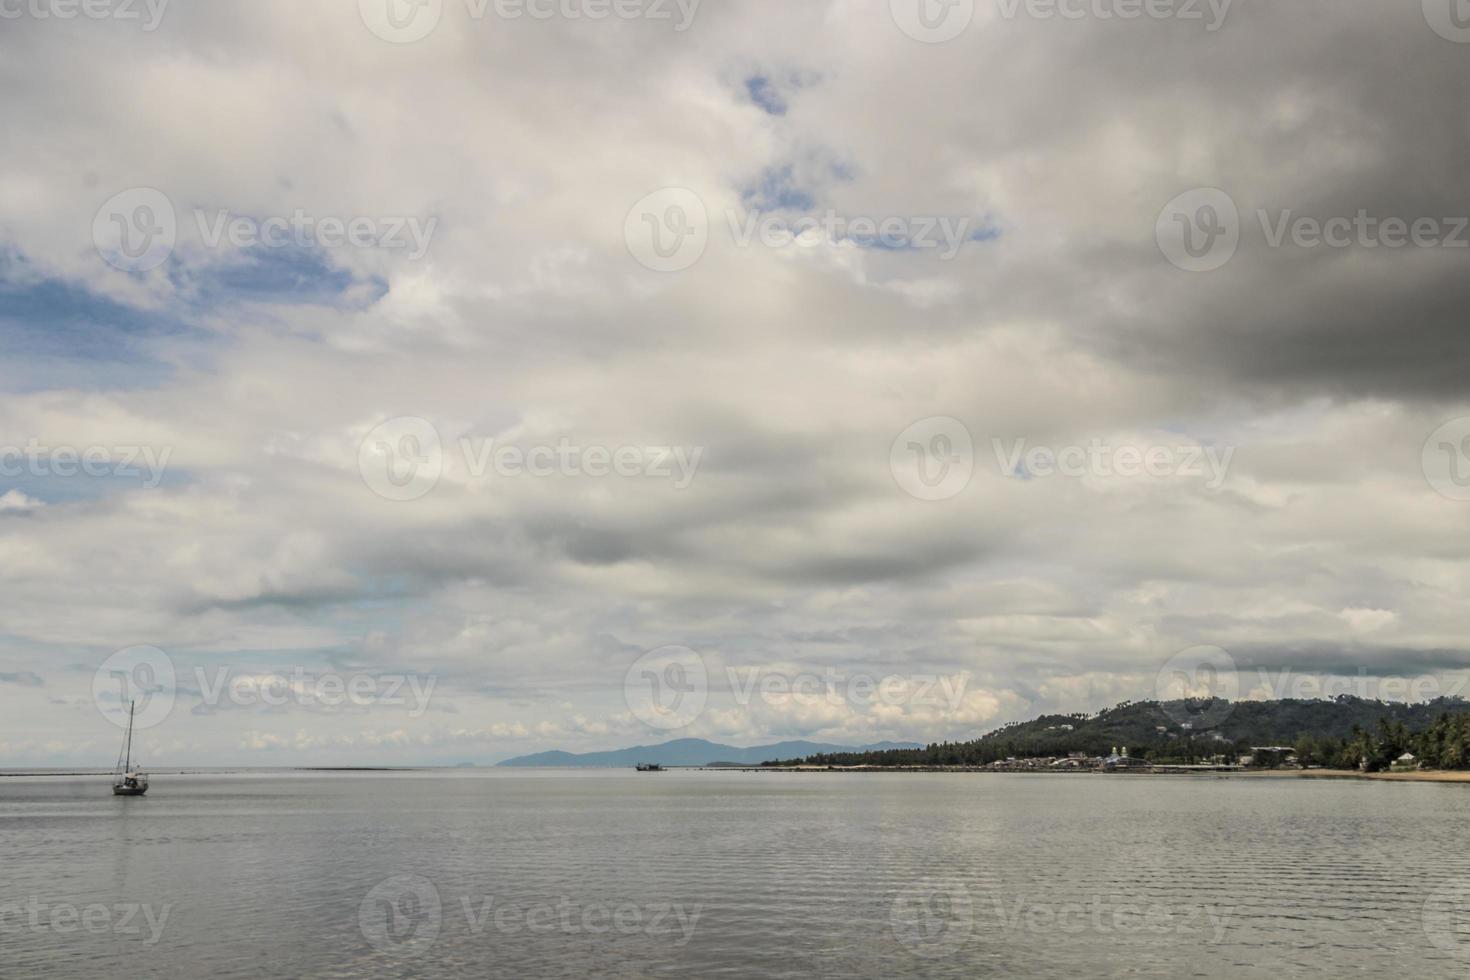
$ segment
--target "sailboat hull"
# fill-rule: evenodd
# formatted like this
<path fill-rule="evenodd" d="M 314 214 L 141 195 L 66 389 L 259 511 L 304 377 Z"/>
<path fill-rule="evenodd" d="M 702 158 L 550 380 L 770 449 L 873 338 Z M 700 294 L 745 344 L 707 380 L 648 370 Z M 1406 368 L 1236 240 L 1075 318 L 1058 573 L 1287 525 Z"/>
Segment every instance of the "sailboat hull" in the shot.
<path fill-rule="evenodd" d="M 135 703 L 130 701 L 127 733 L 113 778 L 113 792 L 115 796 L 143 796 L 147 791 L 149 783 L 146 773 L 140 767 L 134 767 L 131 753 L 135 712 Z"/>

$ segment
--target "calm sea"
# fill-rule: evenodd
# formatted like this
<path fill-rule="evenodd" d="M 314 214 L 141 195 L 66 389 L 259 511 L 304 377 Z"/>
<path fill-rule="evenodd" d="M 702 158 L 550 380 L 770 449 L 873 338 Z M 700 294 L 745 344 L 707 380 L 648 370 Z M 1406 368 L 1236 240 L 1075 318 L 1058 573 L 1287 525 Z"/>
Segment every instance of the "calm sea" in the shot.
<path fill-rule="evenodd" d="M 156 776 L 147 798 L 112 798 L 107 777 L 0 778 L 0 974 L 7 978 L 190 977 L 1080 977 L 1464 977 L 1470 962 L 1470 786 L 1277 779 L 1044 775 L 565 771 L 517 770 L 364 774 L 250 773 Z"/>

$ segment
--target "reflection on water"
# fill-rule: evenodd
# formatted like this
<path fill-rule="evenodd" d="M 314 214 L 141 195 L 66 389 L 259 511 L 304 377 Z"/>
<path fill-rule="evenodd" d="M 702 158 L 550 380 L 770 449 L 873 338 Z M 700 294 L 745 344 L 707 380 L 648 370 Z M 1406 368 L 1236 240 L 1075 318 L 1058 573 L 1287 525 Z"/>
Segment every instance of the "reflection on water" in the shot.
<path fill-rule="evenodd" d="M 105 778 L 0 778 L 0 936 L 6 977 L 354 977 L 943 976 L 1102 977 L 1463 976 L 1470 968 L 1470 860 L 1461 844 L 1470 808 L 1470 786 L 1268 779 L 949 774 L 460 771 L 374 774 L 258 773 L 160 776 L 147 798 L 112 797 Z"/>

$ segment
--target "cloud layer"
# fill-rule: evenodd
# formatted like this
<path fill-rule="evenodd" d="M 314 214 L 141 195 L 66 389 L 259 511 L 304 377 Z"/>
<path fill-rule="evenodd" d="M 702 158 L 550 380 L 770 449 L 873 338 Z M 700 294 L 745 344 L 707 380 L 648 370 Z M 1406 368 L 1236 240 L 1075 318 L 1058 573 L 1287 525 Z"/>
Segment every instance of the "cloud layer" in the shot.
<path fill-rule="evenodd" d="M 93 674 L 114 651 L 145 643 L 165 652 L 179 676 L 172 713 L 142 737 L 159 763 L 400 763 L 496 759 L 554 746 L 583 751 L 667 734 L 864 741 L 969 737 L 1008 720 L 1150 696 L 1171 656 L 1202 644 L 1223 647 L 1251 677 L 1425 675 L 1447 691 L 1463 677 L 1470 431 L 1465 393 L 1467 280 L 1463 161 L 1470 157 L 1469 48 L 1435 29 L 1434 5 L 1234 2 L 1217 18 L 1103 16 L 1129 4 L 1062 5 L 1076 17 L 997 0 L 955 5 L 858 2 L 621 5 L 605 18 L 591 0 L 524 13 L 448 0 L 419 40 L 384 40 L 413 8 L 396 0 L 165 4 L 158 19 L 37 17 L 43 2 L 0 24 L 0 276 L 0 605 L 0 764 L 109 763 L 116 731 L 97 709 Z M 705 711 L 674 733 L 640 719 L 624 689 L 640 655 L 676 643 L 703 658 Z M 1169 239 L 1170 203 L 1206 187 L 1229 199 L 1235 251 L 1212 271 L 1187 272 Z M 427 706 L 300 696 L 322 678 L 433 678 Z M 823 697 L 742 695 L 731 677 L 818 678 Z M 220 671 L 291 693 L 273 704 L 208 694 Z M 1356 219 L 1349 244 L 1304 244 L 1299 219 Z M 657 449 L 701 455 L 685 486 L 650 470 Z M 1435 220 L 1438 237 L 1395 245 L 1384 220 Z M 895 679 L 896 701 L 848 696 L 857 677 Z M 1185 206 L 1191 244 L 1210 244 L 1207 212 Z M 916 688 L 945 677 L 963 690 L 956 699 L 919 698 Z M 959 32 L 926 44 L 924 23 Z"/>

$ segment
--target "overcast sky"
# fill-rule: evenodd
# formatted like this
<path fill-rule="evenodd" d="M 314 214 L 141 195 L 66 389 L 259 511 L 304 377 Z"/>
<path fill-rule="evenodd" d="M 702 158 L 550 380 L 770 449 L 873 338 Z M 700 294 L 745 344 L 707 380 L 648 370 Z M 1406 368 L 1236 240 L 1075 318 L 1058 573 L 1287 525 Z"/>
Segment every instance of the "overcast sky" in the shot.
<path fill-rule="evenodd" d="M 934 0 L 633 0 L 213 2 L 2 0 L 0 41 L 0 765 L 110 765 L 122 682 L 145 697 L 140 747 L 151 764 L 447 764 L 698 736 L 744 744 L 798 737 L 840 743 L 968 738 L 1008 721 L 1155 696 L 1179 664 L 1236 665 L 1224 690 L 1256 697 L 1408 677 L 1389 696 L 1451 694 L 1464 684 L 1470 516 L 1469 34 L 1445 2 L 1293 2 Z"/>

